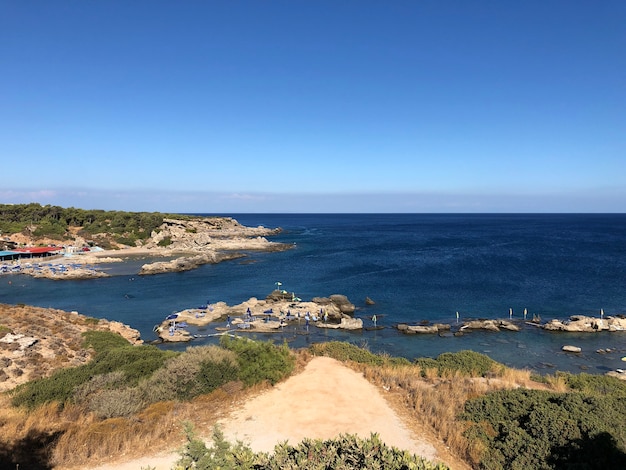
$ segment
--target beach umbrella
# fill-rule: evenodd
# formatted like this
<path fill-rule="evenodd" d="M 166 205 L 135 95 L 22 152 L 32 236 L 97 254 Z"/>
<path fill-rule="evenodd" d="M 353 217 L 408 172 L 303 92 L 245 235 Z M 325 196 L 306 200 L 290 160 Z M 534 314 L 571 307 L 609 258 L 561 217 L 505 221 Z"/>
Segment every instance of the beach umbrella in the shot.
<path fill-rule="evenodd" d="M 178 318 L 178 314 L 171 314 L 166 317 L 166 320 L 173 320 L 177 318 Z"/>
<path fill-rule="evenodd" d="M 280 286 L 282 286 L 282 283 L 278 281 L 276 282 L 275 283 L 276 287 L 277 285 L 277 290 L 280 290 Z"/>

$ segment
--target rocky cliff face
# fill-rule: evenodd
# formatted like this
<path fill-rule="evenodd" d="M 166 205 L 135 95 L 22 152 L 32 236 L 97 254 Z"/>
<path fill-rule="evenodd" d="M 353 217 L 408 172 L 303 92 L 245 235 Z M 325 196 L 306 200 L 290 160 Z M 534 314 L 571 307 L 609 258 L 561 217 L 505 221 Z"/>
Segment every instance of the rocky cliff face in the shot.
<path fill-rule="evenodd" d="M 233 218 L 209 217 L 198 219 L 187 220 L 179 219 L 165 219 L 163 224 L 151 234 L 150 240 L 143 247 L 175 255 L 182 254 L 186 255 L 170 261 L 160 261 L 144 265 L 138 274 L 144 275 L 192 270 L 203 264 L 211 264 L 245 256 L 235 251 L 278 251 L 291 248 L 292 245 L 270 242 L 264 237 L 279 233 L 281 229 L 270 229 L 260 226 L 255 228 L 243 226 Z"/>
<path fill-rule="evenodd" d="M 162 225 L 152 233 L 145 245 L 147 248 L 166 247 L 174 251 L 187 252 L 201 251 L 207 248 L 230 249 L 242 249 L 241 247 L 249 249 L 262 249 L 271 242 L 262 237 L 278 234 L 282 229 L 270 229 L 260 226 L 255 228 L 243 226 L 234 219 L 227 217 L 209 217 L 205 218 L 187 220 L 179 219 L 165 219 Z"/>

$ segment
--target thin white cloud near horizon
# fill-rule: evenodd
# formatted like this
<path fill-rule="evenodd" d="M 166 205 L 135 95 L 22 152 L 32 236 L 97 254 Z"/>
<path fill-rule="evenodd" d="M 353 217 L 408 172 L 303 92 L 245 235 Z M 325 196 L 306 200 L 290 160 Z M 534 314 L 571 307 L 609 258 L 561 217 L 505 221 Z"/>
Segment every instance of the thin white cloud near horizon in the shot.
<path fill-rule="evenodd" d="M 626 207 L 626 190 L 619 188 L 605 188 L 574 192 L 535 193 L 439 192 L 434 191 L 396 192 L 294 193 L 194 191 L 132 190 L 122 191 L 77 188 L 73 189 L 10 189 L 0 190 L 0 204 L 17 204 L 36 203 L 88 209 L 156 212 L 225 214 L 230 213 L 622 213 Z"/>

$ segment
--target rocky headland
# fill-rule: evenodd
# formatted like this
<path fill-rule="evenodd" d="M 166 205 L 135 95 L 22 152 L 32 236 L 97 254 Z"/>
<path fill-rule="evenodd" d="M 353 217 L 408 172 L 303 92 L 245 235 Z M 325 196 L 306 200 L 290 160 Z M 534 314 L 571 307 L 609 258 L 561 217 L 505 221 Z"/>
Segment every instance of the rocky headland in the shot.
<path fill-rule="evenodd" d="M 247 256 L 245 252 L 256 251 L 272 252 L 291 249 L 294 245 L 268 241 L 267 237 L 281 233 L 281 228 L 248 227 L 229 217 L 195 217 L 178 219 L 165 218 L 160 226 L 151 233 L 150 237 L 143 241 L 138 240 L 135 247 L 117 244 L 114 249 L 104 250 L 93 248 L 86 251 L 75 247 L 85 245 L 87 241 L 78 236 L 67 243 L 65 256 L 52 257 L 40 262 L 32 260 L 7 263 L 3 273 L 12 274 L 16 273 L 57 280 L 88 279 L 109 276 L 98 266 L 106 263 L 121 262 L 131 257 L 143 256 L 152 260 L 142 266 L 138 274 L 145 275 L 192 270 L 204 264 L 212 264 Z M 43 240 L 25 239 L 23 234 L 18 234 L 16 240 L 25 245 L 34 246 L 35 241 L 40 244 Z"/>

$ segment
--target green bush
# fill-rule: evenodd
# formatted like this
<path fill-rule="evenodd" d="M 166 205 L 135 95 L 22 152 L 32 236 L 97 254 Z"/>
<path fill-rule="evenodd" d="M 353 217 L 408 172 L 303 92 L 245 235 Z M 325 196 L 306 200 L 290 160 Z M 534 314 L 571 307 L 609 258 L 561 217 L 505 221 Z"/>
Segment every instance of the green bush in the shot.
<path fill-rule="evenodd" d="M 574 374 L 558 372 L 557 375 L 564 377 L 566 383 L 571 389 L 585 393 L 595 395 L 619 397 L 626 398 L 626 382 L 614 377 L 603 375 L 595 375 L 584 373 Z"/>
<path fill-rule="evenodd" d="M 510 469 L 549 468 L 626 468 L 626 427 L 623 420 L 626 409 L 626 404 L 622 398 L 608 396 L 600 397 L 576 392 L 560 394 L 546 391 L 518 389 L 496 392 L 468 401 L 465 406 L 465 411 L 461 418 L 474 423 L 466 433 L 467 438 L 481 440 L 486 448 L 479 466 L 483 469 L 505 468 Z"/>
<path fill-rule="evenodd" d="M 313 470 L 322 469 L 345 470 L 367 469 L 404 470 L 412 469 L 419 470 L 444 470 L 449 468 L 442 464 L 434 464 L 424 459 L 393 447 L 389 447 L 374 433 L 367 439 L 362 439 L 354 435 L 340 435 L 337 439 L 320 440 L 305 439 L 295 447 L 285 443 L 277 445 L 271 455 L 263 452 L 255 454 L 240 441 L 233 445 L 226 441 L 221 431 L 216 426 L 213 433 L 213 445 L 208 449 L 204 442 L 195 437 L 189 424 L 186 428 L 188 442 L 182 452 L 177 468 L 204 470 L 215 469 L 231 470 L 240 469 L 262 469 L 275 470 L 290 469 Z"/>
<path fill-rule="evenodd" d="M 111 336 L 102 335 L 98 339 L 106 339 L 95 347 L 104 348 L 92 361 L 85 365 L 74 368 L 62 369 L 56 372 L 52 376 L 35 380 L 22 385 L 12 391 L 12 402 L 14 406 L 24 406 L 31 409 L 51 401 L 57 401 L 62 405 L 73 398 L 76 390 L 95 376 L 116 372 L 123 374 L 123 381 L 118 385 L 128 387 L 136 386 L 140 380 L 149 376 L 163 365 L 165 360 L 177 354 L 160 350 L 154 346 L 128 346 L 107 349 L 110 345 L 107 340 L 114 341 Z M 99 335 L 91 336 L 92 340 Z"/>
<path fill-rule="evenodd" d="M 78 368 L 61 369 L 49 377 L 39 379 L 20 385 L 10 392 L 12 396 L 11 401 L 14 406 L 23 406 L 31 410 L 46 403 L 53 401 L 58 401 L 62 405 L 71 398 L 74 389 L 90 379 L 91 375 L 87 366 L 76 367 Z"/>
<path fill-rule="evenodd" d="M 423 369 L 428 369 L 437 368 L 440 376 L 445 372 L 459 372 L 466 376 L 479 377 L 483 377 L 494 371 L 494 369 L 500 365 L 487 356 L 473 351 L 466 350 L 453 353 L 449 352 L 440 354 L 435 361 L 431 358 L 419 358 L 414 362 Z"/>
<path fill-rule="evenodd" d="M 410 361 L 404 358 L 394 357 L 388 357 L 384 355 L 375 354 L 366 349 L 347 342 L 332 341 L 330 342 L 318 343 L 314 344 L 309 348 L 313 355 L 317 355 L 331 357 L 340 361 L 345 361 L 349 360 L 363 364 L 376 365 L 392 364 L 393 365 L 410 365 Z"/>
<path fill-rule="evenodd" d="M 384 358 L 365 349 L 350 343 L 337 341 L 331 341 L 333 342 L 316 343 L 309 348 L 314 355 L 321 355 L 333 358 L 343 362 L 348 360 L 364 364 L 377 365 L 383 365 L 385 361 Z"/>
<path fill-rule="evenodd" d="M 125 373 L 125 385 L 137 385 L 140 380 L 150 376 L 164 364 L 165 360 L 177 354 L 172 352 L 161 350 L 154 346 L 150 345 L 144 345 L 140 346 L 130 346 L 112 349 L 99 354 L 92 362 L 87 365 L 93 375 L 107 373 L 113 371 L 120 371 Z"/>
<path fill-rule="evenodd" d="M 186 469 L 207 470 L 221 469 L 222 470 L 246 470 L 254 468 L 264 468 L 255 466 L 254 463 L 256 457 L 250 448 L 239 441 L 234 445 L 225 440 L 223 433 L 217 426 L 214 426 L 212 440 L 213 444 L 208 448 L 204 442 L 196 437 L 190 424 L 186 422 L 185 429 L 187 442 L 180 454 L 181 458 L 177 463 L 176 468 Z"/>
<path fill-rule="evenodd" d="M 93 349 L 97 354 L 116 348 L 129 346 L 129 342 L 121 336 L 119 334 L 108 331 L 87 331 L 82 334 L 84 347 Z"/>
<path fill-rule="evenodd" d="M 164 237 L 163 239 L 159 241 L 157 245 L 161 247 L 166 247 L 172 244 L 172 242 L 171 237 Z"/>
<path fill-rule="evenodd" d="M 247 386 L 262 382 L 266 380 L 273 384 L 275 384 L 291 373 L 294 367 L 294 359 L 287 345 L 277 346 L 270 342 L 262 342 L 254 341 L 244 338 L 231 338 L 227 336 L 222 336 L 221 343 L 223 347 L 236 353 L 239 366 L 238 378 Z"/>
<path fill-rule="evenodd" d="M 238 364 L 227 361 L 215 362 L 211 361 L 203 362 L 197 377 L 199 388 L 199 393 L 209 393 L 224 384 L 231 381 L 237 380 L 239 368 Z"/>
<path fill-rule="evenodd" d="M 147 404 L 159 401 L 179 399 L 183 401 L 204 393 L 209 393 L 226 382 L 237 379 L 238 363 L 236 354 L 218 346 L 189 347 L 185 352 L 169 360 L 149 378 L 141 383 L 140 388 Z"/>

